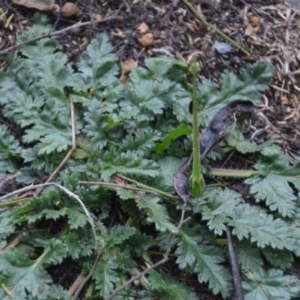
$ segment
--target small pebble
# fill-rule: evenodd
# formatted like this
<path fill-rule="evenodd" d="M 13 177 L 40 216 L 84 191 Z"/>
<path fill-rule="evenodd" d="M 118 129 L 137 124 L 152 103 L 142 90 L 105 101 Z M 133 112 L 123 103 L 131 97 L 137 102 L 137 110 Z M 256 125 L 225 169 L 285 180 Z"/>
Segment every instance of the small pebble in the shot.
<path fill-rule="evenodd" d="M 230 44 L 223 42 L 217 42 L 215 46 L 216 51 L 221 54 L 225 54 L 231 52 L 232 48 Z"/>

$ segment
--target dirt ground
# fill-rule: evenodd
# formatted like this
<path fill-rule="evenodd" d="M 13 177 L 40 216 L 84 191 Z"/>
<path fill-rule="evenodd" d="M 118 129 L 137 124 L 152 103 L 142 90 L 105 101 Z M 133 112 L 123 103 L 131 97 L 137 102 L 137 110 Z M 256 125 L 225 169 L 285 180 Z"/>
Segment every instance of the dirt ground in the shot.
<path fill-rule="evenodd" d="M 205 18 L 207 22 L 216 26 L 238 43 L 241 47 L 250 53 L 250 57 L 233 48 L 229 53 L 221 54 L 216 51 L 216 43 L 225 41 L 196 17 L 181 0 L 82 0 L 73 2 L 81 11 L 77 16 L 65 17 L 59 12 L 45 12 L 53 23 L 54 30 L 59 30 L 80 22 L 91 21 L 91 24 L 60 34 L 59 38 L 71 62 L 76 62 L 80 54 L 97 33 L 106 32 L 109 36 L 121 63 L 131 59 L 143 66 L 145 58 L 163 55 L 186 60 L 192 53 L 197 52 L 201 65 L 200 79 L 207 78 L 219 83 L 221 73 L 227 69 L 236 72 L 247 64 L 262 59 L 269 61 L 274 67 L 275 75 L 271 89 L 264 97 L 264 103 L 260 108 L 262 115 L 252 118 L 250 126 L 251 132 L 251 140 L 259 144 L 272 136 L 277 144 L 289 155 L 291 162 L 299 161 L 300 152 L 300 135 L 299 131 L 300 119 L 299 113 L 300 99 L 300 0 L 294 0 L 256 0 L 194 0 L 190 1 Z M 32 25 L 35 9 L 13 5 L 10 0 L 2 0 L 0 4 L 2 11 L 0 15 L 0 52 L 15 45 L 18 36 Z M 211 295 L 206 287 L 200 286 L 195 279 L 190 285 L 205 299 L 220 299 Z M 6 64 L 0 57 L 0 69 L 5 70 Z M 61 6 L 67 1 L 57 0 L 56 4 Z M 145 35 L 152 37 L 145 43 Z M 94 21 L 99 19 L 108 20 L 98 23 Z M 62 272 L 57 270 L 57 277 Z M 300 274 L 300 268 L 295 272 Z M 63 266 L 66 270 L 70 266 Z"/>

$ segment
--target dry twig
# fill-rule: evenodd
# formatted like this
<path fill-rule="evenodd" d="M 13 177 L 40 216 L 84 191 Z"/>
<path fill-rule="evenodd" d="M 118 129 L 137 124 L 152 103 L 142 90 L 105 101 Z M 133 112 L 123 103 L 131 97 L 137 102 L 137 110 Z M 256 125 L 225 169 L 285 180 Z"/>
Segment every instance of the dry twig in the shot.
<path fill-rule="evenodd" d="M 68 292 L 69 295 L 73 295 L 76 291 L 81 283 L 82 282 L 83 282 L 86 277 L 86 272 L 84 271 L 82 271 L 73 283 L 69 289 Z"/>
<path fill-rule="evenodd" d="M 115 183 L 104 182 L 96 181 L 79 181 L 78 184 L 89 185 L 96 185 L 110 187 L 118 189 L 118 188 L 125 189 L 133 191 L 148 193 L 162 196 L 167 197 L 173 199 L 178 199 L 178 197 L 176 197 L 170 194 L 164 193 L 162 193 L 157 190 L 150 189 L 146 188 L 137 188 L 132 186 L 126 185 L 122 185 Z"/>
<path fill-rule="evenodd" d="M 76 28 L 88 25 L 91 25 L 92 23 L 91 21 L 83 22 L 80 21 L 80 22 L 60 30 L 54 31 L 29 40 L 24 42 L 10 47 L 0 51 L 0 55 L 3 55 L 9 53 L 9 52 L 18 48 L 24 45 L 46 38 L 64 33 L 65 33 Z M 94 21 L 97 23 L 102 23 L 116 19 L 121 18 L 121 17 L 113 15 L 113 16 L 108 17 L 98 21 Z"/>
<path fill-rule="evenodd" d="M 63 167 L 68 161 L 76 149 L 77 148 L 76 141 L 76 133 L 75 122 L 75 118 L 74 105 L 72 100 L 70 99 L 71 120 L 72 136 L 72 146 L 71 148 L 64 159 L 63 160 L 47 180 L 46 183 L 51 182 L 54 177 Z"/>
<path fill-rule="evenodd" d="M 76 141 L 75 119 L 74 105 L 72 100 L 70 99 L 71 120 L 72 136 L 72 146 L 71 148 L 65 157 L 59 165 L 53 172 L 47 180 L 46 183 L 47 183 L 51 182 L 54 177 L 63 167 L 68 161 L 76 149 L 77 148 Z M 36 197 L 40 195 L 42 191 L 42 189 L 38 189 L 40 190 L 36 191 L 35 196 Z"/>

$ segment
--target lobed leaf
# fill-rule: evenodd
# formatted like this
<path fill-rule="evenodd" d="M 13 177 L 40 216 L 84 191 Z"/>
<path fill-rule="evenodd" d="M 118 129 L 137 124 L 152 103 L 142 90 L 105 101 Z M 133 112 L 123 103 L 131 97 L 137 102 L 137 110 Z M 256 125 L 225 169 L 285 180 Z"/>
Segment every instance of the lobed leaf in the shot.
<path fill-rule="evenodd" d="M 204 199 L 207 198 L 206 203 L 201 208 L 202 220 L 208 221 L 207 224 L 209 229 L 213 231 L 215 235 L 220 235 L 226 231 L 226 225 L 232 217 L 232 213 L 237 205 L 239 205 L 241 201 L 241 195 L 233 191 L 228 189 L 222 190 L 217 190 L 207 189 L 203 196 Z"/>
<path fill-rule="evenodd" d="M 117 226 L 112 227 L 110 231 L 109 232 L 107 243 L 109 247 L 113 247 L 112 246 L 121 244 L 126 240 L 130 239 L 135 233 L 136 235 L 136 229 L 132 227 L 127 227 L 119 225 L 115 225 Z"/>
<path fill-rule="evenodd" d="M 219 248 L 199 243 L 199 238 L 196 233 L 190 230 L 181 228 L 180 231 L 181 240 L 176 251 L 177 256 L 178 254 L 177 263 L 181 269 L 185 268 L 189 265 L 198 275 L 199 283 L 208 282 L 210 288 L 214 294 L 221 293 L 223 297 L 229 296 L 231 288 L 231 276 L 227 268 L 223 267 L 221 264 L 225 260 L 223 253 Z"/>
<path fill-rule="evenodd" d="M 45 261 L 45 256 L 53 254 L 56 250 L 48 248 L 42 253 L 40 257 L 35 260 L 31 260 L 19 250 L 13 248 L 8 252 L 0 255 L 0 263 L 1 267 L 0 276 L 0 284 L 5 287 L 11 292 L 15 299 L 25 299 L 29 297 L 33 299 L 45 299 L 51 297 L 52 293 L 51 285 L 52 281 L 51 277 L 43 268 L 43 264 Z M 0 298 L 4 300 L 9 300 L 10 298 L 3 289 L 0 289 Z"/>
<path fill-rule="evenodd" d="M 288 300 L 292 298 L 296 297 L 300 295 L 300 282 L 298 278 L 294 276 L 290 276 L 284 275 L 282 270 L 275 269 L 271 269 L 267 271 L 263 271 L 263 269 L 259 269 L 258 271 L 251 273 L 246 274 L 247 278 L 245 282 L 243 282 L 243 287 L 245 294 L 245 300 L 275 300 L 279 299 Z"/>
<path fill-rule="evenodd" d="M 85 213 L 74 209 L 68 208 L 66 211 L 68 215 L 69 221 L 68 219 L 69 226 L 70 224 L 70 229 L 76 229 L 80 227 L 83 227 L 87 224 L 88 220 L 88 219 Z"/>
<path fill-rule="evenodd" d="M 271 139 L 259 145 L 254 144 L 247 141 L 245 139 L 242 133 L 236 127 L 235 130 L 227 137 L 226 142 L 227 142 L 229 146 L 234 148 L 238 151 L 244 154 L 247 153 L 251 153 L 260 151 L 274 143 L 273 139 Z"/>
<path fill-rule="evenodd" d="M 274 219 L 271 215 L 267 215 L 263 210 L 257 207 L 251 206 L 247 204 L 236 206 L 236 208 L 233 211 L 232 218 L 229 222 L 230 225 L 233 226 L 233 234 L 237 236 L 241 240 L 244 238 L 250 238 L 251 242 L 257 243 L 257 246 L 263 248 L 267 246 L 271 246 L 272 248 L 283 249 L 285 248 L 290 250 L 295 247 L 289 242 L 289 233 L 290 229 L 287 223 L 280 219 Z"/>
<path fill-rule="evenodd" d="M 123 139 L 121 147 L 122 147 L 123 151 L 135 151 L 137 155 L 143 155 L 148 154 L 150 150 L 154 147 L 155 143 L 159 138 L 159 133 L 155 131 L 151 131 L 147 132 L 139 132 L 136 134 L 129 134 Z"/>
<path fill-rule="evenodd" d="M 135 198 L 137 205 L 139 209 L 145 209 L 147 214 L 147 221 L 155 223 L 157 230 L 162 231 L 168 230 L 172 233 L 176 233 L 179 231 L 178 230 L 175 225 L 174 225 L 170 222 L 170 218 L 165 207 L 165 206 L 159 203 L 160 199 L 160 198 L 156 197 L 152 197 L 144 195 L 140 195 L 142 196 Z"/>
<path fill-rule="evenodd" d="M 138 155 L 133 151 L 128 151 L 125 153 L 118 153 L 115 148 L 111 148 L 111 150 L 106 152 L 103 158 L 103 161 L 101 169 L 101 178 L 107 182 L 113 174 L 118 173 L 126 175 L 135 176 L 140 176 L 153 177 L 158 175 L 159 173 L 157 164 L 151 160 L 145 159 Z"/>
<path fill-rule="evenodd" d="M 160 154 L 165 150 L 169 148 L 171 142 L 177 139 L 182 136 L 189 135 L 193 132 L 192 131 L 190 127 L 184 124 L 181 124 L 181 125 L 169 132 L 164 138 L 161 143 L 157 144 L 153 150 L 158 154 Z"/>
<path fill-rule="evenodd" d="M 180 68 L 184 70 L 184 71 L 188 71 L 188 63 L 184 61 L 181 61 L 174 59 L 166 57 L 157 57 L 153 58 L 149 58 L 145 59 L 145 64 L 146 66 L 151 72 L 155 77 L 161 77 L 168 74 L 171 70 L 173 68 Z"/>
<path fill-rule="evenodd" d="M 291 217 L 294 215 L 296 207 L 296 202 L 297 198 L 294 193 L 287 180 L 283 177 L 269 174 L 266 178 L 262 178 L 258 175 L 248 179 L 244 182 L 250 185 L 250 193 L 255 195 L 256 202 L 265 201 L 271 211 L 277 211 L 284 217 Z"/>
<path fill-rule="evenodd" d="M 184 284 L 177 281 L 167 276 L 162 273 L 158 273 L 158 272 L 154 270 L 150 272 L 148 280 L 149 280 L 153 288 L 155 288 L 159 293 L 162 298 L 166 300 L 183 300 L 181 299 L 197 300 L 199 299 L 196 293 L 192 291 L 189 287 Z"/>
<path fill-rule="evenodd" d="M 113 52 L 112 54 L 113 48 L 106 34 L 96 35 L 96 38 L 91 41 L 87 48 L 82 54 L 77 65 L 79 72 L 74 74 L 69 81 L 69 85 L 73 87 L 75 91 L 88 91 L 90 88 L 97 99 L 101 99 L 104 95 L 106 88 L 113 86 L 118 86 L 117 74 L 119 73 L 119 68 L 116 63 L 117 57 Z M 80 97 L 76 99 L 80 101 Z"/>
<path fill-rule="evenodd" d="M 38 61 L 38 58 L 46 55 L 53 54 L 57 50 L 61 50 L 62 46 L 57 42 L 57 37 L 52 37 L 48 38 L 40 39 L 37 41 L 35 41 L 20 47 L 22 54 L 34 61 Z M 44 15 L 40 13 L 36 13 L 34 17 L 34 25 L 28 30 L 20 36 L 18 37 L 17 42 L 20 43 L 39 37 L 52 31 L 52 26 L 50 20 Z"/>
<path fill-rule="evenodd" d="M 244 181 L 250 185 L 250 193 L 256 196 L 256 202 L 265 201 L 271 211 L 277 211 L 284 217 L 290 217 L 294 216 L 296 209 L 296 202 L 297 198 L 290 184 L 291 182 L 300 191 L 300 169 L 298 164 L 290 168 L 287 156 L 283 153 L 279 147 L 275 146 L 265 147 L 262 153 L 259 161 L 255 166 L 259 173 Z"/>
<path fill-rule="evenodd" d="M 113 259 L 109 258 L 108 258 L 100 260 L 97 265 L 95 270 L 94 277 L 96 284 L 96 288 L 101 291 L 100 292 L 100 296 L 105 297 L 109 295 L 113 290 L 116 283 L 120 281 L 120 279 L 117 272 L 116 273 L 117 266 Z"/>
<path fill-rule="evenodd" d="M 247 240 L 242 240 L 244 241 L 238 242 L 235 245 L 239 264 L 240 263 L 242 270 L 247 272 L 250 271 L 254 271 L 258 269 L 263 266 L 263 259 L 259 248 L 257 248 L 253 245 Z"/>
<path fill-rule="evenodd" d="M 95 249 L 95 245 L 93 240 L 91 237 L 91 235 L 87 234 L 87 232 L 86 228 L 76 228 L 78 229 L 74 230 L 68 232 L 62 236 L 62 239 L 67 247 L 68 247 L 68 252 L 72 259 L 77 260 L 80 258 L 85 258 L 90 256 L 94 253 Z"/>
<path fill-rule="evenodd" d="M 0 129 L 0 173 L 12 173 L 16 172 L 18 159 L 20 157 L 22 148 L 21 147 L 18 141 L 11 135 L 10 134 L 6 126 L 1 126 Z"/>
<path fill-rule="evenodd" d="M 271 248 L 269 247 L 265 247 L 267 248 L 261 249 L 261 251 L 265 258 L 272 266 L 277 267 L 283 269 L 291 268 L 291 267 L 293 260 L 293 256 L 292 252 L 285 249 L 279 251 Z"/>
<path fill-rule="evenodd" d="M 255 104 L 259 104 L 261 100 L 261 93 L 268 89 L 273 75 L 273 71 L 270 64 L 266 62 L 260 61 L 252 65 L 249 64 L 244 70 L 241 70 L 239 76 L 233 73 L 225 72 L 222 76 L 222 85 L 220 90 L 218 90 L 215 84 L 208 80 L 204 80 L 198 87 L 199 93 L 199 106 L 203 113 L 208 114 L 209 120 L 224 105 L 234 100 L 250 100 Z"/>

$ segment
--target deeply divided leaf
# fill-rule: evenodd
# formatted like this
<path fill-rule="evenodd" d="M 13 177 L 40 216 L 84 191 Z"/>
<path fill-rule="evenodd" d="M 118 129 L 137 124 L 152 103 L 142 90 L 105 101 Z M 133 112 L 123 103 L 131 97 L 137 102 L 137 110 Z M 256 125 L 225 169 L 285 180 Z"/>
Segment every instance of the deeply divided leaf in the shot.
<path fill-rule="evenodd" d="M 178 255 L 177 262 L 180 268 L 184 268 L 188 266 L 192 267 L 194 271 L 198 274 L 198 278 L 199 282 L 208 282 L 210 287 L 215 294 L 220 293 L 225 297 L 228 296 L 231 288 L 231 277 L 229 271 L 220 264 L 225 261 L 221 250 L 214 246 L 205 245 L 204 243 L 200 243 L 199 237 L 197 237 L 197 233 L 186 229 L 181 229 L 180 231 L 181 241 L 175 253 Z"/>
<path fill-rule="evenodd" d="M 207 129 L 214 131 L 213 147 L 229 134 L 226 150 L 235 149 L 242 153 L 260 152 L 260 157 L 255 166 L 256 174 L 246 180 L 254 201 L 226 188 L 207 187 L 200 198 L 191 198 L 189 191 L 189 167 L 177 173 L 191 155 L 191 88 L 189 84 L 188 63 L 167 57 L 146 58 L 143 64 L 130 72 L 126 84 L 121 83 L 118 59 L 107 35 L 99 34 L 90 43 L 74 65 L 70 66 L 68 57 L 56 37 L 48 37 L 20 46 L 18 54 L 7 55 L 8 70 L 0 72 L 1 113 L 9 126 L 0 126 L 0 173 L 10 173 L 10 178 L 15 177 L 19 186 L 45 182 L 61 162 L 63 167 L 52 179 L 67 189 L 66 194 L 54 187 L 48 187 L 35 194 L 20 195 L 8 208 L 9 199 L 0 203 L 5 209 L 0 210 L 0 247 L 8 247 L 0 254 L 0 299 L 51 299 L 69 299 L 68 293 L 52 279 L 54 269 L 71 264 L 73 273 L 61 285 L 66 285 L 85 272 L 90 272 L 88 292 L 91 299 L 105 298 L 140 269 L 151 267 L 168 249 L 176 259 L 176 263 L 186 276 L 197 275 L 199 283 L 206 283 L 214 294 L 221 294 L 224 298 L 232 297 L 233 291 L 225 235 L 226 227 L 231 229 L 239 263 L 245 277 L 244 288 L 246 299 L 288 299 L 299 296 L 299 280 L 276 269 L 262 270 L 265 262 L 274 267 L 283 269 L 290 268 L 295 256 L 300 256 L 299 203 L 300 179 L 300 162 L 291 167 L 288 158 L 278 146 L 271 145 L 272 140 L 257 146 L 247 142 L 241 132 L 231 126 L 237 104 L 242 111 L 254 112 L 254 104 L 260 104 L 261 93 L 268 89 L 272 76 L 271 66 L 262 61 L 247 66 L 237 74 L 226 71 L 219 86 L 207 79 L 198 84 L 198 116 L 202 127 L 214 117 L 219 120 Z M 117 299 L 152 299 L 158 294 L 163 299 L 196 299 L 200 297 L 188 285 L 166 275 L 162 267 L 141 278 L 138 287 L 132 285 L 113 298 Z M 36 13 L 34 25 L 17 39 L 21 43 L 51 32 L 52 26 L 45 16 Z M 98 256 L 95 261 L 95 245 L 86 214 L 74 199 L 79 197 L 89 211 L 95 225 Z M 204 168 L 209 169 L 209 163 L 221 157 L 217 152 L 211 152 L 204 163 Z M 201 135 L 201 150 L 205 150 L 208 142 Z M 20 231 L 23 235 L 15 246 L 14 241 Z M 187 206 L 175 195 L 175 188 Z M 75 133 L 76 151 L 71 139 Z M 223 115 L 215 115 L 222 108 Z M 86 180 L 94 183 L 88 186 Z M 264 208 L 259 206 L 263 200 Z"/>

